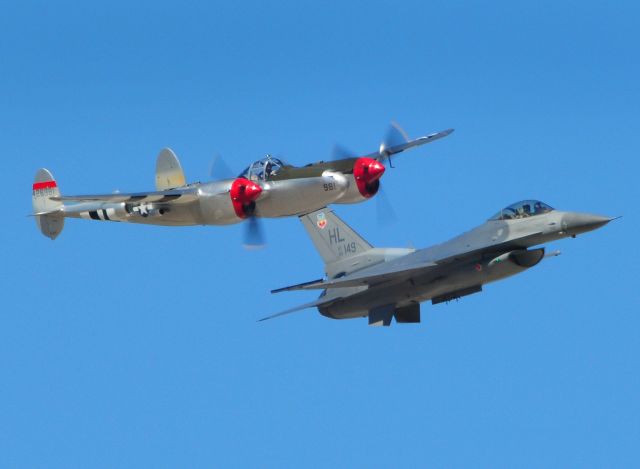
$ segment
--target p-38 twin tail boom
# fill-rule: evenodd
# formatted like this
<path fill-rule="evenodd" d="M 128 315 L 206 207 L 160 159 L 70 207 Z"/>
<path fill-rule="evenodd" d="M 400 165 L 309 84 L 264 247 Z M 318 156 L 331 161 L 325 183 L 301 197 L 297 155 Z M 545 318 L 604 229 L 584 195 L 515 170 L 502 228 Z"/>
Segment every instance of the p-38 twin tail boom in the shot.
<path fill-rule="evenodd" d="M 449 135 L 453 128 L 411 140 L 398 126 L 392 126 L 385 141 L 376 152 L 362 156 L 345 155 L 332 161 L 314 163 L 299 167 L 287 164 L 280 159 L 268 156 L 253 163 L 236 178 L 188 184 L 177 156 L 168 148 L 161 151 L 156 162 L 156 190 L 151 192 L 79 195 L 63 196 L 51 172 L 43 168 L 36 173 L 32 196 L 34 214 L 39 228 L 45 236 L 55 239 L 63 229 L 65 218 L 79 218 L 95 220 L 171 226 L 206 225 L 228 225 L 248 219 L 255 225 L 255 217 L 273 218 L 306 214 L 333 203 L 345 204 L 358 203 L 373 197 L 379 191 L 380 179 L 386 169 L 383 163 L 394 155 Z"/>

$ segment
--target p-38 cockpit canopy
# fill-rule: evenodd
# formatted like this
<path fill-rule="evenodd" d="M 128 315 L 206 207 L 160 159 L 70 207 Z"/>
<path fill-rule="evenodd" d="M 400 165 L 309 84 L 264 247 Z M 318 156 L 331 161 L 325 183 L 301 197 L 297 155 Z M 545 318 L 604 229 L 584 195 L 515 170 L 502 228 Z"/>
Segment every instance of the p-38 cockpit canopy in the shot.
<path fill-rule="evenodd" d="M 268 155 L 263 158 L 254 162 L 238 176 L 253 181 L 262 181 L 267 180 L 271 177 L 276 175 L 280 171 L 282 167 L 286 166 L 287 164 L 281 160 L 270 155 Z"/>
<path fill-rule="evenodd" d="M 554 210 L 552 207 L 538 200 L 523 200 L 508 206 L 500 211 L 488 220 L 506 220 L 519 219 L 543 214 Z"/>

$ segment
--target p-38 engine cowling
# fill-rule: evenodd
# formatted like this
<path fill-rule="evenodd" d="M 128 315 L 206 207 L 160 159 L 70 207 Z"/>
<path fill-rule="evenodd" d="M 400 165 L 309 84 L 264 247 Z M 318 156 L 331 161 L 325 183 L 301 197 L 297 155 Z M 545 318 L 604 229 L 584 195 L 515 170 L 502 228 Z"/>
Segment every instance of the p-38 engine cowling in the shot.
<path fill-rule="evenodd" d="M 361 202 L 370 198 L 377 194 L 380 186 L 380 179 L 385 171 L 384 165 L 374 158 L 365 157 L 361 157 L 355 160 L 353 168 L 353 173 L 349 179 L 349 187 L 342 198 L 335 202 L 341 204 Z"/>
<path fill-rule="evenodd" d="M 237 178 L 232 183 L 229 194 L 231 199 L 234 210 L 237 216 L 242 219 L 252 216 L 255 210 L 255 202 L 262 192 L 262 188 L 257 184 L 245 178 Z"/>

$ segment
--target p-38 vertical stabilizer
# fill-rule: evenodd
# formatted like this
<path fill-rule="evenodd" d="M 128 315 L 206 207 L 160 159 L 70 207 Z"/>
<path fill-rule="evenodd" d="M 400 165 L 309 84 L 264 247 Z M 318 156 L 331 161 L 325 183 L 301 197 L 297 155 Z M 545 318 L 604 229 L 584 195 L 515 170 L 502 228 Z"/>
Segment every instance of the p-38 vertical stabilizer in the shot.
<path fill-rule="evenodd" d="M 60 197 L 60 192 L 56 182 L 51 172 L 42 167 L 36 174 L 32 188 L 32 200 L 33 210 L 37 226 L 43 234 L 53 240 L 60 234 L 64 226 L 63 202 L 55 201 L 49 197 Z"/>

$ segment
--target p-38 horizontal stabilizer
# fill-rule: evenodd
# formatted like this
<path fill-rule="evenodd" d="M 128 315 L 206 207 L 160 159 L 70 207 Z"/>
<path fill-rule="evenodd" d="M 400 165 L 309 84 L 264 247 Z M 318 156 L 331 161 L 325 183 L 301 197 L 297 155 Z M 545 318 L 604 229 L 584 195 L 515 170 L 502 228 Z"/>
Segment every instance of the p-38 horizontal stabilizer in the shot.
<path fill-rule="evenodd" d="M 162 191 L 134 193 L 121 193 L 68 196 L 58 196 L 50 197 L 50 200 L 64 202 L 94 202 L 117 203 L 123 202 L 134 203 L 151 203 L 149 202 L 164 203 L 168 202 L 177 203 L 187 203 L 197 200 L 198 196 L 198 192 L 196 188 L 190 188 L 186 189 L 177 189 Z"/>

